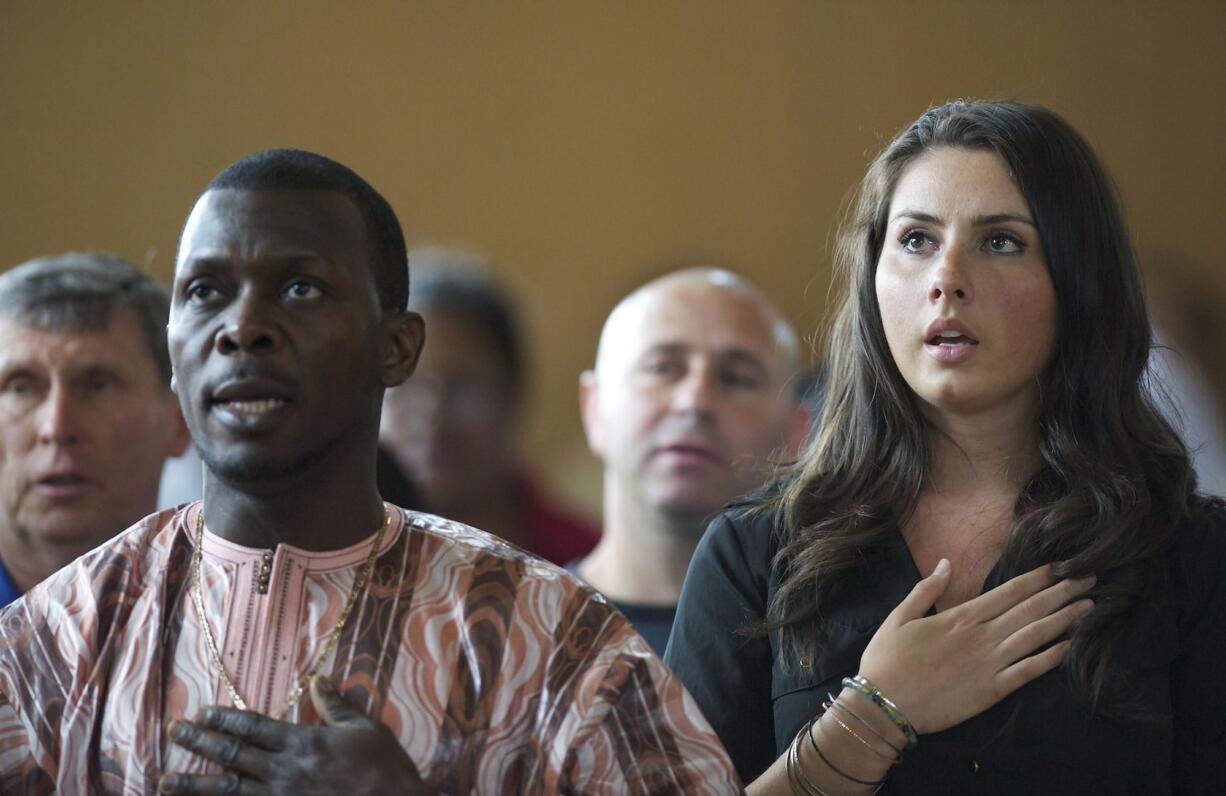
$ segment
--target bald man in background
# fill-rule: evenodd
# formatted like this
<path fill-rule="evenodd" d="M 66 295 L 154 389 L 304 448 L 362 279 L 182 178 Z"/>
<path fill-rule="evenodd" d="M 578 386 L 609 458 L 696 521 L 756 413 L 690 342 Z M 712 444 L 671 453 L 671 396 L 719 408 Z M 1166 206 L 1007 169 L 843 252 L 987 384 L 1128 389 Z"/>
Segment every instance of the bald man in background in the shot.
<path fill-rule="evenodd" d="M 771 477 L 775 460 L 793 458 L 808 429 L 808 412 L 799 404 L 793 380 L 799 368 L 799 345 L 794 331 L 773 303 L 742 278 L 725 270 L 704 268 L 676 271 L 644 285 L 618 304 L 604 325 L 594 367 L 580 378 L 581 412 L 589 446 L 604 465 L 603 537 L 593 553 L 568 567 L 614 603 L 658 653 L 664 650 L 689 561 L 710 517 L 724 504 L 763 485 Z"/>

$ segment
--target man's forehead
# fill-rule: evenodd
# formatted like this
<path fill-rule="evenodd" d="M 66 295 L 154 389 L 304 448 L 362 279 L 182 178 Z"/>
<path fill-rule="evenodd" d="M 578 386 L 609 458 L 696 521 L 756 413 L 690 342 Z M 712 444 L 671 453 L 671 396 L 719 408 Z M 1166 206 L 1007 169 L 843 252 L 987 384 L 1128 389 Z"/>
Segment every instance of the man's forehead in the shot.
<path fill-rule="evenodd" d="M 299 254 L 314 252 L 326 253 L 365 247 L 365 229 L 360 212 L 352 200 L 338 192 L 319 189 L 243 189 L 223 188 L 206 191 L 193 208 L 184 227 L 179 254 L 180 263 L 190 259 L 228 256 L 240 253 L 249 254 L 257 250 L 285 250 Z"/>
<path fill-rule="evenodd" d="M 736 288 L 691 282 L 681 282 L 645 292 L 638 302 L 637 334 L 651 345 L 664 340 L 688 341 L 696 347 L 720 346 L 730 341 L 739 341 L 742 347 L 766 351 L 774 348 L 773 319 L 755 297 Z"/>
<path fill-rule="evenodd" d="M 106 327 L 100 329 L 64 330 L 49 330 L 21 323 L 15 319 L 0 317 L 0 369 L 46 365 L 69 368 L 84 368 L 102 365 L 121 365 L 139 356 L 150 357 L 145 352 L 145 341 L 131 309 L 126 307 L 112 308 Z"/>
<path fill-rule="evenodd" d="M 631 361 L 651 351 L 699 351 L 713 355 L 728 354 L 757 356 L 764 364 L 785 366 L 789 355 L 780 348 L 776 330 L 777 320 L 757 296 L 740 288 L 696 280 L 679 280 L 649 287 L 617 309 L 606 334 L 605 346 L 620 351 L 619 359 Z"/>

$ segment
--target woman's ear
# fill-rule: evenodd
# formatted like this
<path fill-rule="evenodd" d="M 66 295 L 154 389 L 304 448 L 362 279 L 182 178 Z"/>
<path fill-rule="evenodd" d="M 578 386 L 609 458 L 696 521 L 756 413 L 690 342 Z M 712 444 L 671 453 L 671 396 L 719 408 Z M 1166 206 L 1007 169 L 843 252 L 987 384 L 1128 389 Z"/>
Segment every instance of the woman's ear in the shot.
<path fill-rule="evenodd" d="M 425 322 L 420 314 L 412 311 L 402 310 L 387 313 L 384 319 L 384 340 L 385 348 L 382 364 L 382 380 L 384 387 L 389 388 L 399 385 L 408 379 L 415 370 L 425 343 Z"/>

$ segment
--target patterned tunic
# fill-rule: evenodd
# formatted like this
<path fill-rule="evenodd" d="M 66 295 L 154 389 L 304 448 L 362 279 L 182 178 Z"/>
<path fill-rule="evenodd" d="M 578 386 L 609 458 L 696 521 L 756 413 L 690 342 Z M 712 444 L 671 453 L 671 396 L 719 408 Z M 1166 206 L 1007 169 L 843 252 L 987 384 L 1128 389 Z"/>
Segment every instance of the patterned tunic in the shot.
<path fill-rule="evenodd" d="M 391 727 L 427 782 L 445 793 L 517 794 L 737 793 L 740 787 L 722 746 L 683 687 L 615 610 L 568 574 L 471 527 L 394 507 L 376 567 L 333 652 L 320 671 L 329 675 L 344 695 Z M 0 613 L 0 792 L 153 794 L 161 771 L 212 772 L 214 765 L 168 742 L 168 724 L 209 704 L 232 704 L 208 656 L 189 588 L 197 503 L 149 517 L 39 585 Z M 205 611 L 228 671 L 247 705 L 266 713 L 281 711 L 292 686 L 324 647 L 373 541 L 319 554 L 280 544 L 274 552 L 242 547 L 205 532 L 201 584 Z M 320 723 L 308 695 L 286 717 L 290 722 Z"/>

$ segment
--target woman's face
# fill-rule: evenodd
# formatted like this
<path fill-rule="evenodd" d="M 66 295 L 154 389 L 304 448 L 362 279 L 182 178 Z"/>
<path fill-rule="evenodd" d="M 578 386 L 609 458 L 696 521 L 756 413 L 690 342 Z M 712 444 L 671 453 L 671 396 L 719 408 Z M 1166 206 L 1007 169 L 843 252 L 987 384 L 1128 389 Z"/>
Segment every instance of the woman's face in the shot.
<path fill-rule="evenodd" d="M 923 154 L 904 169 L 891 200 L 884 243 L 875 276 L 876 293 L 889 349 L 898 367 L 930 418 L 983 415 L 1029 419 L 1037 405 L 1037 377 L 1047 365 L 1056 339 L 1057 303 L 1037 229 L 1029 208 L 1002 158 L 990 151 L 942 147 Z"/>

